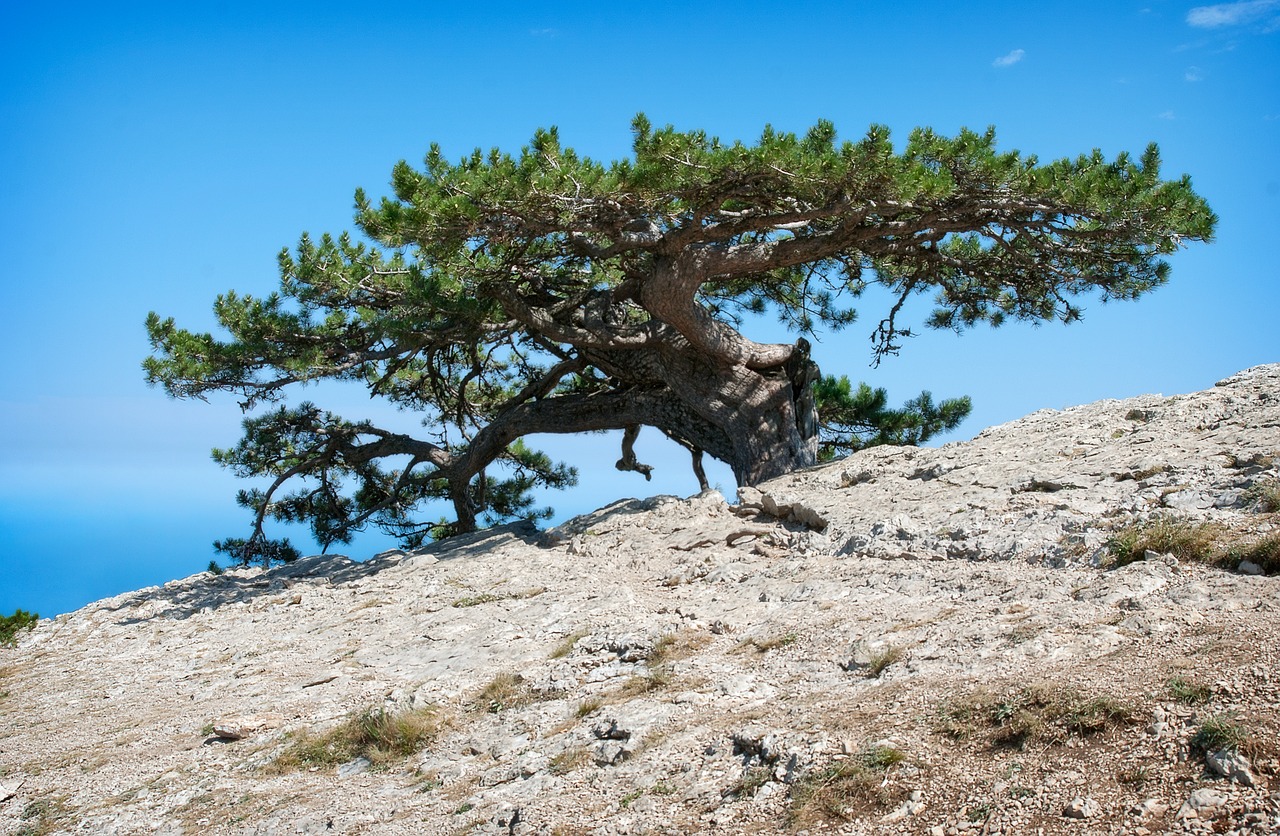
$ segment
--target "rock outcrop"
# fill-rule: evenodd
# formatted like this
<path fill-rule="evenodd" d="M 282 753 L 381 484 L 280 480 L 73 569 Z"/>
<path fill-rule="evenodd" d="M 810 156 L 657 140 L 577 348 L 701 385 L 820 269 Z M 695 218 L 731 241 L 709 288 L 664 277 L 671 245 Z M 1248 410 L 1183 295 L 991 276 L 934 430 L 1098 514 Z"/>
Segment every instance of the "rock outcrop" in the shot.
<path fill-rule="evenodd" d="M 621 501 L 546 532 L 515 525 L 360 562 L 320 555 L 281 568 L 202 575 L 112 598 L 41 624 L 0 655 L 0 831 L 8 833 L 762 833 L 782 830 L 897 834 L 1279 832 L 1280 820 L 1280 365 L 1244 371 L 1199 394 L 1110 401 L 1032 415 L 943 448 L 877 448 L 744 491 L 733 506 L 718 494 Z"/>

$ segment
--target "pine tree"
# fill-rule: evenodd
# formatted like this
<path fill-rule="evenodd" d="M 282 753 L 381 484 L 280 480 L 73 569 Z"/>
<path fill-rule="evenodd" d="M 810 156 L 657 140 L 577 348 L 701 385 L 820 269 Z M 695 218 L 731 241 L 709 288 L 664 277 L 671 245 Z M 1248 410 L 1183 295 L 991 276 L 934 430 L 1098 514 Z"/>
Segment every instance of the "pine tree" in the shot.
<path fill-rule="evenodd" d="M 633 157 L 605 165 L 562 146 L 556 129 L 539 131 L 519 154 L 479 151 L 453 164 L 433 145 L 420 169 L 401 162 L 392 171 L 392 195 L 376 203 L 357 191 L 355 223 L 366 238 L 303 235 L 295 250 L 280 253 L 280 289 L 263 299 L 226 292 L 214 305 L 228 338 L 188 331 L 153 313 L 146 322 L 154 352 L 144 363 L 148 381 L 183 399 L 232 392 L 250 415 L 237 446 L 214 452 L 218 461 L 244 477 L 265 477 L 265 487 L 242 491 L 238 500 L 256 513 L 251 533 L 219 544 L 240 561 L 287 559 L 296 552 L 264 535 L 264 520 L 307 521 L 320 543 L 345 542 L 362 527 L 376 525 L 411 543 L 505 519 L 545 515 L 530 498 L 532 488 L 570 486 L 576 471 L 523 444 L 527 435 L 624 429 L 619 469 L 650 473 L 632 447 L 641 426 L 653 427 L 692 451 L 697 471 L 704 452 L 730 465 L 739 484 L 752 485 L 870 443 L 917 443 L 961 420 L 968 400 L 933 402 L 927 394 L 890 411 L 881 392 L 820 375 L 805 334 L 842 329 L 856 320 L 851 303 L 872 284 L 888 290 L 892 303 L 872 331 L 872 361 L 896 354 L 913 331 L 901 321 L 910 298 L 932 293 L 935 308 L 923 325 L 960 331 L 980 323 L 1079 319 L 1081 296 L 1132 300 L 1167 281 L 1167 256 L 1186 242 L 1211 239 L 1216 219 L 1186 178 L 1162 181 L 1157 148 L 1108 160 L 1099 152 L 1042 164 L 1033 156 L 998 151 L 993 130 L 947 137 L 920 128 L 896 151 L 885 127 L 873 126 L 859 142 L 837 142 L 833 125 L 821 121 L 803 136 L 766 129 L 757 143 L 723 142 L 700 131 L 655 130 L 642 115 L 635 120 Z M 356 381 L 374 395 L 421 414 L 428 431 L 414 437 L 284 399 L 290 388 L 325 379 Z M 792 343 L 757 342 L 744 334 L 754 315 L 772 312 L 799 337 Z M 452 519 L 422 520 L 414 511 L 434 499 L 452 503 Z"/>

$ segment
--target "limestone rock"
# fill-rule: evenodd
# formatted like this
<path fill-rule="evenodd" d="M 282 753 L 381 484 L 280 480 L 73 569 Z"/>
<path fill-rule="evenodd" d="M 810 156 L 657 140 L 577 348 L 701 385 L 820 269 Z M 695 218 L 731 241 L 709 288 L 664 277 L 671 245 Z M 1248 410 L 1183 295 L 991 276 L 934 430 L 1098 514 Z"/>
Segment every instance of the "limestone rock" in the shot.
<path fill-rule="evenodd" d="M 734 506 L 719 494 L 620 500 L 540 533 L 528 525 L 507 526 L 362 560 L 316 555 L 286 567 L 234 569 L 115 596 L 38 625 L 0 659 L 0 832 L 280 834 L 293 833 L 765 833 L 792 817 L 811 833 L 1055 834 L 1217 831 L 1240 834 L 1275 830 L 1274 753 L 1251 764 L 1223 752 L 1196 759 L 1187 743 L 1210 715 L 1234 716 L 1260 738 L 1280 725 L 1280 577 L 1223 570 L 1148 541 L 1140 560 L 1112 569 L 1114 538 L 1166 520 L 1248 545 L 1280 532 L 1280 516 L 1256 499 L 1280 482 L 1280 365 L 1238 373 L 1210 391 L 1170 397 L 1153 395 L 1039 412 L 938 449 L 879 447 L 740 491 Z M 403 759 L 348 756 L 340 767 L 309 767 L 299 748 L 383 719 L 369 730 L 408 752 Z M 213 731 L 232 746 L 195 738 L 210 717 Z M 1171 677 L 1208 687 L 1175 694 Z"/>
<path fill-rule="evenodd" d="M 1192 792 L 1177 814 L 1178 819 L 1194 817 L 1202 812 L 1211 811 L 1225 804 L 1227 800 L 1226 796 L 1213 788 L 1203 787 Z"/>
<path fill-rule="evenodd" d="M 284 719 L 280 714 L 269 713 L 262 714 L 228 717 L 216 720 L 212 725 L 212 730 L 215 737 L 231 741 L 240 740 L 251 737 L 266 731 L 278 728 L 283 724 Z"/>
<path fill-rule="evenodd" d="M 1213 773 L 1230 780 L 1248 787 L 1255 786 L 1256 780 L 1251 770 L 1251 764 L 1247 758 L 1234 749 L 1223 749 L 1206 755 L 1206 764 Z"/>
<path fill-rule="evenodd" d="M 1098 816 L 1101 812 L 1101 806 L 1098 802 L 1091 798 L 1083 797 L 1076 797 L 1063 809 L 1063 815 L 1068 818 L 1083 819 L 1092 818 Z"/>

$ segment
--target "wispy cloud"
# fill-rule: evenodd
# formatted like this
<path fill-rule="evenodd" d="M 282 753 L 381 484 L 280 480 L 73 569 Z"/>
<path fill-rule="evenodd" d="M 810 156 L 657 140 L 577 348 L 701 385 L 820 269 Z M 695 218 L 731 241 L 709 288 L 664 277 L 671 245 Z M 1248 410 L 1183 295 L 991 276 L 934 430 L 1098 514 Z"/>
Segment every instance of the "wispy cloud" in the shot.
<path fill-rule="evenodd" d="M 535 37 L 555 37 L 559 35 L 559 30 L 552 28 L 537 28 L 529 30 L 529 34 Z"/>
<path fill-rule="evenodd" d="M 1203 79 L 1203 71 L 1198 67 L 1192 66 L 1187 68 L 1184 74 L 1185 80 L 1189 82 L 1197 82 Z"/>
<path fill-rule="evenodd" d="M 996 59 L 991 64 L 996 67 L 1006 67 L 1011 66 L 1021 61 L 1025 56 L 1025 51 L 1022 49 L 1015 49 L 1007 54 Z"/>
<path fill-rule="evenodd" d="M 1159 119 L 1172 121 L 1176 119 L 1176 115 L 1174 111 L 1170 110 L 1166 110 L 1157 115 Z"/>
<path fill-rule="evenodd" d="M 1187 23 L 1193 26 L 1203 28 L 1218 28 L 1245 24 L 1280 13 L 1280 0 L 1242 0 L 1239 2 L 1225 3 L 1192 8 L 1187 15 Z"/>

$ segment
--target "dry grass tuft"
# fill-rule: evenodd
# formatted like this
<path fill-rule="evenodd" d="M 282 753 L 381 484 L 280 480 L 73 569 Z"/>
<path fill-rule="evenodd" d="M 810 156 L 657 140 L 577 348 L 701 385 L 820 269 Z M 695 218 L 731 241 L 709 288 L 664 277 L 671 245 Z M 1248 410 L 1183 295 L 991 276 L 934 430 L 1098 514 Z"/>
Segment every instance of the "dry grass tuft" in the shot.
<path fill-rule="evenodd" d="M 538 696 L 519 674 L 509 673 L 501 673 L 494 677 L 477 695 L 471 702 L 471 707 L 476 710 L 481 710 L 496 714 L 505 710 L 523 707 L 537 701 Z"/>
<path fill-rule="evenodd" d="M 570 655 L 578 642 L 589 633 L 585 630 L 578 630 L 571 633 L 559 642 L 549 655 L 549 659 L 557 659 L 564 658 Z"/>
<path fill-rule="evenodd" d="M 752 648 L 759 653 L 767 653 L 771 651 L 788 647 L 796 643 L 799 639 L 799 634 L 792 632 L 758 638 L 753 637 L 744 639 L 729 652 L 741 652 Z"/>
<path fill-rule="evenodd" d="M 872 678 L 879 678 L 886 669 L 902 659 L 905 654 L 904 649 L 900 646 L 891 644 L 873 653 L 868 662 L 866 670 L 867 675 Z"/>
<path fill-rule="evenodd" d="M 590 747 L 584 746 L 573 746 L 562 751 L 550 759 L 548 770 L 552 775 L 565 775 L 589 763 L 591 759 Z"/>
<path fill-rule="evenodd" d="M 268 771 L 278 774 L 316 767 L 332 767 L 362 757 L 367 758 L 374 769 L 384 769 L 397 760 L 402 759 L 428 746 L 449 724 L 449 718 L 436 707 L 395 712 L 382 708 L 372 708 L 351 716 L 335 728 L 319 734 L 303 732 L 289 742 L 282 753 L 268 766 Z"/>
<path fill-rule="evenodd" d="M 1134 722 L 1136 715 L 1127 703 L 1106 695 L 1086 697 L 1071 689 L 1042 684 L 1003 694 L 982 690 L 956 699 L 942 708 L 936 730 L 960 741 L 981 735 L 994 747 L 1023 749 L 1032 744 L 1062 744 L 1069 736 L 1085 737 Z"/>
<path fill-rule="evenodd" d="M 1107 547 L 1113 558 L 1113 567 L 1120 567 L 1141 560 L 1147 550 L 1163 554 L 1170 554 L 1181 560 L 1210 562 L 1217 551 L 1217 541 L 1222 532 L 1213 524 L 1182 520 L 1165 515 L 1134 523 L 1119 529 L 1107 543 Z"/>
<path fill-rule="evenodd" d="M 891 746 L 877 745 L 865 749 L 849 759 L 835 762 L 824 769 L 803 775 L 791 788 L 791 824 L 796 827 L 824 826 L 829 821 L 850 821 L 860 815 L 886 808 L 899 800 L 905 789 L 891 785 L 886 776 L 892 768 L 906 760 L 905 753 Z"/>

